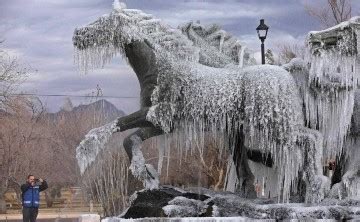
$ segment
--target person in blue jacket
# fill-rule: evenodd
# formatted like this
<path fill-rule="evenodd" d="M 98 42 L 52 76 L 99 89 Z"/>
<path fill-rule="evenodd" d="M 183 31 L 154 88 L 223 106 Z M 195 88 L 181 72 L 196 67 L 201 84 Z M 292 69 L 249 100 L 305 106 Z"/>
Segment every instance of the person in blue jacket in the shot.
<path fill-rule="evenodd" d="M 40 178 L 41 179 L 35 179 L 34 175 L 28 175 L 26 183 L 21 186 L 22 195 L 23 217 L 23 221 L 26 222 L 35 222 L 38 214 L 38 210 L 40 203 L 40 192 L 45 190 L 49 187 L 46 181 Z M 38 183 L 39 181 L 40 185 Z"/>

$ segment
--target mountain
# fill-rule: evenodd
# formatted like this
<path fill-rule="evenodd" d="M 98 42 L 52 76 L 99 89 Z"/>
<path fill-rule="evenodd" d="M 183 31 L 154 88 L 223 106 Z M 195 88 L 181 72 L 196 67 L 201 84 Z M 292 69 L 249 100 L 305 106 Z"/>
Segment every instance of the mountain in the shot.
<path fill-rule="evenodd" d="M 83 112 L 96 111 L 100 111 L 110 118 L 112 116 L 121 117 L 119 116 L 124 116 L 125 114 L 122 110 L 118 110 L 114 105 L 106 100 L 103 99 L 87 105 L 81 105 L 76 107 L 71 111 L 74 112 Z"/>
<path fill-rule="evenodd" d="M 52 162 L 53 164 L 49 167 L 54 171 L 58 172 L 61 176 L 56 176 L 50 175 L 54 181 L 63 182 L 63 179 L 75 182 L 79 177 L 75 150 L 85 136 L 91 129 L 99 127 L 113 121 L 117 118 L 124 116 L 125 114 L 122 110 L 118 110 L 113 104 L 105 100 L 98 100 L 98 101 L 85 105 L 81 105 L 68 109 L 63 109 L 58 112 L 45 114 L 44 120 L 44 124 L 48 130 L 48 133 L 52 139 L 43 147 L 50 147 L 46 151 L 52 155 L 49 156 L 56 156 L 56 160 L 61 158 L 62 162 L 58 163 L 48 158 L 47 162 Z M 67 169 L 63 167 L 66 164 Z"/>
<path fill-rule="evenodd" d="M 49 120 L 55 121 L 55 122 L 60 120 L 61 119 L 73 117 L 78 117 L 79 120 L 81 116 L 89 116 L 93 115 L 96 119 L 100 119 L 101 124 L 102 123 L 106 123 L 111 121 L 117 118 L 125 115 L 125 112 L 116 108 L 113 104 L 104 99 L 102 99 L 89 104 L 77 106 L 71 109 L 63 109 L 55 113 L 47 113 L 46 115 Z"/>

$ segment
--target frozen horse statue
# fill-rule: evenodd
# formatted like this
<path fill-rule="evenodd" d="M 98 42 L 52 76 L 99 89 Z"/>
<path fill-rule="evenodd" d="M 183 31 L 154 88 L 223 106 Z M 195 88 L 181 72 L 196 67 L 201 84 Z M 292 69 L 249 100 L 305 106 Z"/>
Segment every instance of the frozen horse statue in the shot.
<path fill-rule="evenodd" d="M 254 176 L 248 165 L 248 159 L 260 162 L 275 169 L 278 185 L 275 192 L 281 201 L 287 201 L 292 193 L 297 191 L 297 181 L 301 172 L 307 186 L 305 199 L 309 202 L 321 201 L 329 189 L 330 181 L 322 174 L 322 158 L 324 154 L 323 143 L 330 144 L 331 138 L 323 138 L 322 133 L 327 129 L 317 127 L 320 123 L 310 122 L 311 118 L 321 118 L 313 116 L 314 103 L 304 109 L 310 94 L 298 89 L 295 78 L 283 68 L 269 65 L 243 67 L 251 63 L 244 47 L 235 39 L 227 36 L 225 32 L 218 30 L 199 35 L 201 30 L 194 31 L 194 24 L 183 25 L 182 30 L 172 29 L 153 17 L 138 10 L 126 9 L 124 4 L 115 1 L 114 8 L 110 15 L 105 15 L 85 27 L 76 29 L 73 38 L 78 64 L 85 72 L 90 68 L 102 67 L 116 55 L 121 54 L 129 63 L 138 77 L 141 89 L 140 98 L 141 107 L 139 111 L 118 119 L 113 123 L 91 131 L 77 149 L 77 157 L 81 172 L 86 170 L 108 139 L 113 133 L 135 128 L 140 128 L 124 140 L 124 147 L 130 159 L 132 173 L 144 182 L 145 187 L 151 189 L 158 187 L 158 174 L 151 165 L 146 164 L 140 149 L 143 141 L 149 138 L 163 134 L 174 134 L 179 140 L 178 147 L 183 148 L 187 144 L 182 138 L 192 141 L 203 141 L 206 133 L 216 137 L 225 137 L 223 145 L 231 151 L 236 170 L 236 177 L 240 179 L 239 189 L 246 198 L 254 194 L 253 188 Z M 346 134 L 348 124 L 343 124 L 340 117 L 339 124 L 341 134 L 337 138 L 343 139 L 342 135 Z M 352 89 L 346 87 L 343 94 L 348 94 Z M 289 65 L 288 70 L 298 70 L 294 67 Z M 218 44 L 212 44 L 214 39 L 219 39 Z M 317 72 L 310 69 L 310 76 Z M 195 38 L 195 34 L 206 38 Z M 333 113 L 333 117 L 341 113 Z M 351 95 L 349 101 L 351 107 Z"/>
<path fill-rule="evenodd" d="M 360 70 L 360 17 L 353 17 L 353 18 L 336 26 L 322 31 L 310 32 L 307 39 L 308 47 L 309 52 L 305 61 L 299 59 L 295 59 L 288 64 L 284 66 L 294 77 L 300 89 L 303 101 L 306 124 L 307 127 L 319 130 L 323 136 L 324 146 L 323 156 L 324 160 L 337 159 L 337 165 L 335 173 L 332 179 L 333 188 L 331 193 L 339 198 L 360 196 L 360 166 L 359 162 L 360 152 L 360 148 L 358 142 L 360 121 L 359 117 L 360 95 L 358 90 Z"/>
<path fill-rule="evenodd" d="M 354 17 L 348 21 L 323 31 L 310 32 L 307 39 L 308 49 L 305 61 L 297 58 L 284 66 L 293 76 L 300 91 L 304 109 L 305 123 L 306 127 L 317 130 L 324 136 L 323 157 L 322 164 L 326 166 L 328 160 L 337 159 L 335 175 L 331 176 L 333 188 L 330 196 L 338 198 L 360 196 L 360 166 L 359 162 L 360 152 L 358 141 L 360 123 L 359 119 L 360 91 L 356 91 L 359 83 L 360 59 L 359 53 L 360 17 Z M 207 27 L 191 22 L 180 27 L 182 31 L 200 50 L 200 63 L 214 67 L 224 67 L 238 60 L 239 66 L 251 64 L 251 60 L 242 47 L 240 57 L 234 51 L 234 47 L 225 47 L 228 45 L 232 46 L 234 39 L 229 38 L 228 34 L 215 25 Z M 274 171 L 268 169 L 264 171 L 255 165 L 256 170 L 252 169 L 257 181 L 261 181 L 262 178 L 267 177 L 267 191 L 274 190 L 277 178 L 273 181 L 269 181 L 269 177 Z M 219 56 L 209 49 L 209 45 L 218 47 L 217 53 L 224 54 L 226 59 L 219 60 Z M 230 56 L 230 60 L 225 56 Z"/>
<path fill-rule="evenodd" d="M 328 164 L 326 160 L 337 159 L 334 176 L 330 176 L 333 188 L 328 197 L 344 198 L 360 196 L 360 155 L 359 142 L 360 116 L 360 91 L 358 90 L 360 69 L 360 17 L 354 17 L 348 21 L 323 31 L 310 32 L 307 39 L 308 50 L 305 60 L 297 58 L 282 67 L 293 75 L 301 95 L 305 123 L 306 127 L 317 130 L 323 135 L 323 165 Z M 234 63 L 241 67 L 253 64 L 246 47 L 242 46 L 237 50 L 239 46 L 236 39 L 230 37 L 228 33 L 222 30 L 216 25 L 205 27 L 197 23 L 190 22 L 180 27 L 184 35 L 200 48 L 200 63 L 209 66 L 221 68 Z M 273 170 L 261 170 L 257 169 L 253 172 L 258 181 L 267 176 L 267 191 L 273 190 L 277 186 L 276 182 L 272 184 L 269 178 Z M 250 153 L 249 160 L 254 160 L 254 154 Z M 216 52 L 208 45 L 217 47 Z"/>

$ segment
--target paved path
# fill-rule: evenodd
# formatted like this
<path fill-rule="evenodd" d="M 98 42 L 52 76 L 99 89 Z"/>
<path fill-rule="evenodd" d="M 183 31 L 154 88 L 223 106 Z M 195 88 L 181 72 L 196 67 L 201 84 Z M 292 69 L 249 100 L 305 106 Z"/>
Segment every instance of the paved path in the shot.
<path fill-rule="evenodd" d="M 46 219 L 38 219 L 35 221 L 40 222 L 78 222 L 78 219 L 76 218 L 69 218 L 53 219 L 48 218 Z M 18 220 L 20 219 L 11 219 L 7 220 L 3 219 L 5 220 L 0 219 L 1 222 L 23 222 L 23 220 L 22 219 Z"/>

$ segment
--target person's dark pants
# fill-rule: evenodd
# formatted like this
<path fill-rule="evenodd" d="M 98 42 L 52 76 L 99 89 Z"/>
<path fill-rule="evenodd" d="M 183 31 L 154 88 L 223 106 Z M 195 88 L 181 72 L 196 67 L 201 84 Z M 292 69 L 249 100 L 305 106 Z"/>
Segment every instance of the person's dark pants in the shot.
<path fill-rule="evenodd" d="M 29 208 L 23 207 L 23 222 L 36 222 L 36 220 L 38 213 L 38 208 Z"/>

